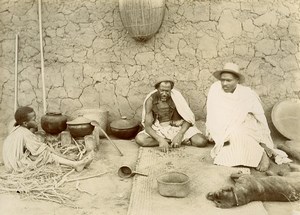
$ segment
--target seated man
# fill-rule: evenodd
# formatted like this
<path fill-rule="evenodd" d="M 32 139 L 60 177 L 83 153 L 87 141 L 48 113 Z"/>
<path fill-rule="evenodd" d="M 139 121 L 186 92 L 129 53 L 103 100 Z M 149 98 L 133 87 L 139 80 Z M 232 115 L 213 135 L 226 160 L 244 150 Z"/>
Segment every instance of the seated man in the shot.
<path fill-rule="evenodd" d="M 206 124 L 208 137 L 216 143 L 210 154 L 214 159 L 214 164 L 228 166 L 242 166 L 255 167 L 260 171 L 266 171 L 269 166 L 269 159 L 267 153 L 270 157 L 274 156 L 277 163 L 291 162 L 283 151 L 275 149 L 270 134 L 270 132 L 259 97 L 255 92 L 248 87 L 240 85 L 245 80 L 244 76 L 240 73 L 238 65 L 231 63 L 227 63 L 222 70 L 214 72 L 214 76 L 220 81 L 215 82 L 210 88 L 207 99 L 207 119 Z"/>
<path fill-rule="evenodd" d="M 142 123 L 144 126 L 145 130 L 140 132 L 136 137 L 136 142 L 142 146 L 159 146 L 162 152 L 168 152 L 170 146 L 173 147 L 179 147 L 183 143 L 191 143 L 193 146 L 202 147 L 206 146 L 207 141 L 198 129 L 194 126 L 195 118 L 193 113 L 185 100 L 179 91 L 173 89 L 174 85 L 173 81 L 167 78 L 163 78 L 155 84 L 155 90 L 148 94 L 144 102 L 142 117 Z"/>
<path fill-rule="evenodd" d="M 49 147 L 44 143 L 40 142 L 37 137 L 32 131 L 37 130 L 36 117 L 34 110 L 30 107 L 21 107 L 16 110 L 15 116 L 16 121 L 15 126 L 11 132 L 4 141 L 3 148 L 3 159 L 5 167 L 9 171 L 22 171 L 26 168 L 35 168 L 45 164 L 55 162 L 75 168 L 76 171 L 80 171 L 91 163 L 93 159 L 93 152 L 89 153 L 86 157 L 79 161 L 73 161 L 65 158 L 61 155 Z"/>

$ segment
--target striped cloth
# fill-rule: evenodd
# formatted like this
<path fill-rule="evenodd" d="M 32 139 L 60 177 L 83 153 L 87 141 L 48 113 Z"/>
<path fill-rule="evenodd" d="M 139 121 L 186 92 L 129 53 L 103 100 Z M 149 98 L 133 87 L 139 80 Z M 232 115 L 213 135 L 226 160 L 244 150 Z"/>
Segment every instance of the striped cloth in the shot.
<path fill-rule="evenodd" d="M 37 167 L 54 161 L 50 153 L 47 149 L 47 145 L 41 142 L 39 142 L 35 134 L 34 134 L 28 129 L 21 126 L 18 126 L 13 128 L 13 129 L 4 141 L 3 146 L 3 159 L 5 167 L 8 171 L 22 171 L 24 168 Z"/>
<path fill-rule="evenodd" d="M 264 143 L 268 148 L 272 149 L 277 159 L 280 163 L 289 162 L 292 160 L 287 159 L 287 155 L 281 150 L 274 149 L 274 145 L 271 137 L 270 132 L 259 97 L 254 91 L 249 88 L 238 84 L 237 87 L 233 93 L 227 93 L 223 91 L 220 81 L 216 81 L 211 87 L 208 94 L 207 103 L 207 111 L 206 132 L 207 136 L 215 142 L 215 145 L 211 152 L 211 156 L 215 159 L 213 163 L 226 166 L 233 166 L 242 165 L 252 167 L 257 167 L 262 157 L 264 150 L 260 145 L 260 143 Z"/>

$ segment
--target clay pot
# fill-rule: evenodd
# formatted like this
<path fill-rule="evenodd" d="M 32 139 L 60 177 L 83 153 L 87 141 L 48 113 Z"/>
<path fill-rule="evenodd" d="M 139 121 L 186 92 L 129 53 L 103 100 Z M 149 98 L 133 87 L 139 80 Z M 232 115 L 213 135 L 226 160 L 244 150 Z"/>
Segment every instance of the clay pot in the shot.
<path fill-rule="evenodd" d="M 41 117 L 41 126 L 43 130 L 47 133 L 55 135 L 56 134 L 58 134 L 63 131 L 67 128 L 67 123 L 66 125 L 67 119 L 67 117 L 61 113 L 57 112 L 50 112 L 45 115 Z"/>
<path fill-rule="evenodd" d="M 126 116 L 122 116 L 121 119 L 113 121 L 112 121 L 110 125 L 111 131 L 113 135 L 122 139 L 131 139 L 131 138 L 135 137 L 139 130 L 140 126 L 139 127 L 139 122 L 133 119 L 128 120 Z"/>
<path fill-rule="evenodd" d="M 81 116 L 71 121 L 68 121 L 67 124 L 68 130 L 69 130 L 72 137 L 76 138 L 81 137 L 85 137 L 83 136 L 89 135 L 93 132 L 94 128 L 94 127 L 90 122 L 92 121 L 84 117 Z"/>
<path fill-rule="evenodd" d="M 75 117 L 82 116 L 88 119 L 97 121 L 102 129 L 106 132 L 108 120 L 108 110 L 107 110 L 100 108 L 93 108 L 89 109 L 82 109 L 75 111 L 72 115 Z M 105 137 L 104 133 L 101 131 L 99 131 L 99 136 L 101 137 Z"/>

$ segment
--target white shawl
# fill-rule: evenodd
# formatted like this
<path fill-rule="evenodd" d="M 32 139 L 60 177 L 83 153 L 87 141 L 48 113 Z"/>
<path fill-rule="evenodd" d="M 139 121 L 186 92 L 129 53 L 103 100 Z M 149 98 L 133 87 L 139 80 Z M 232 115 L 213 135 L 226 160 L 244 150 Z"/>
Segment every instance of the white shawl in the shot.
<path fill-rule="evenodd" d="M 172 89 L 171 92 L 171 97 L 173 101 L 180 116 L 186 121 L 193 125 L 195 124 L 195 117 L 188 104 L 182 95 L 178 90 L 174 89 Z M 143 104 L 142 115 L 142 125 L 144 126 L 145 119 L 146 113 L 145 106 L 146 102 L 150 96 L 156 92 L 158 91 L 155 89 L 147 95 L 145 99 Z"/>
<path fill-rule="evenodd" d="M 259 126 L 260 134 L 256 137 L 259 142 L 264 143 L 270 148 L 272 149 L 274 145 L 270 135 L 270 132 L 259 97 L 255 92 L 248 87 L 243 86 L 238 84 L 236 89 L 235 89 L 234 93 L 227 93 L 223 91 L 220 81 L 216 81 L 211 87 L 208 94 L 207 101 L 207 112 L 206 131 L 207 135 L 215 141 L 215 145 L 211 152 L 211 156 L 214 158 L 218 153 L 223 146 L 224 142 L 228 141 L 230 135 L 232 131 L 243 123 L 249 113 L 253 114 L 257 121 Z"/>

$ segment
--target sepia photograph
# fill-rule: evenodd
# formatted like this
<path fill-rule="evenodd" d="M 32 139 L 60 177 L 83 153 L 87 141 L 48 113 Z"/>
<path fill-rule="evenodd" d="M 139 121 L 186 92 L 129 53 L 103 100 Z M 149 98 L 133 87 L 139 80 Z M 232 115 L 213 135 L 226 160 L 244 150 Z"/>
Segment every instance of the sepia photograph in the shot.
<path fill-rule="evenodd" d="M 0 0 L 0 215 L 223 215 L 300 215 L 300 4 L 298 0 Z"/>

